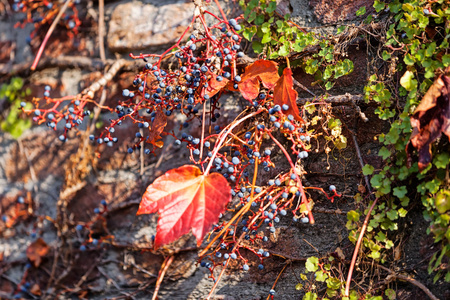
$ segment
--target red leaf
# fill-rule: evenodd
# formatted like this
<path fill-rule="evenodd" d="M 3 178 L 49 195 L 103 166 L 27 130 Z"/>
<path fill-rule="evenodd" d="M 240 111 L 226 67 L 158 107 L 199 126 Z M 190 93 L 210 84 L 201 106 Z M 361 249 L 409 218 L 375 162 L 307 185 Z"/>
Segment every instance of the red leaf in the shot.
<path fill-rule="evenodd" d="M 216 94 L 222 89 L 226 86 L 229 80 L 225 78 L 222 79 L 222 81 L 217 81 L 215 75 L 213 75 L 208 82 L 208 85 L 202 93 L 202 97 L 206 94 L 210 97 L 214 96 Z"/>
<path fill-rule="evenodd" d="M 196 166 L 186 165 L 179 168 L 171 170 L 155 180 L 152 184 L 148 186 L 140 204 L 137 214 L 146 214 L 158 212 L 160 216 L 158 221 L 157 232 L 154 243 L 155 248 L 174 241 L 191 230 L 196 238 L 199 246 L 204 237 L 211 229 L 213 224 L 217 222 L 220 214 L 224 211 L 226 205 L 231 199 L 231 192 L 230 187 L 226 179 L 220 173 L 213 173 L 205 176 Z"/>
<path fill-rule="evenodd" d="M 278 80 L 275 85 L 274 90 L 274 103 L 281 106 L 287 104 L 290 108 L 284 113 L 287 115 L 291 114 L 297 120 L 301 122 L 305 121 L 300 117 L 298 107 L 296 102 L 298 94 L 293 87 L 293 83 L 292 72 L 290 68 L 284 68 L 282 76 Z"/>
<path fill-rule="evenodd" d="M 431 150 L 431 144 L 444 133 L 450 138 L 450 76 L 440 75 L 435 81 L 424 96 L 411 118 L 411 123 L 413 130 L 409 141 L 406 147 L 406 151 L 408 156 L 408 165 L 411 165 L 412 160 L 411 156 L 415 147 L 418 151 L 419 159 L 418 163 L 420 171 L 426 168 L 432 159 Z M 445 71 L 449 72 L 450 68 Z"/>
<path fill-rule="evenodd" d="M 153 120 L 152 125 L 149 129 L 149 133 L 147 141 L 155 146 L 161 148 L 163 145 L 163 141 L 160 139 L 162 139 L 160 135 L 163 131 L 167 124 L 167 118 L 165 114 L 162 110 L 162 109 L 158 107 L 156 111 L 155 119 Z"/>
<path fill-rule="evenodd" d="M 252 101 L 258 96 L 259 92 L 259 88 L 260 82 L 268 89 L 272 89 L 279 78 L 277 65 L 275 62 L 266 60 L 258 60 L 250 65 L 246 67 L 241 83 L 239 85 L 239 89 L 243 96 L 247 100 Z"/>
<path fill-rule="evenodd" d="M 26 251 L 26 254 L 28 258 L 33 264 L 36 268 L 37 267 L 41 264 L 42 258 L 44 256 L 48 253 L 49 249 L 48 246 L 42 238 L 37 239 L 37 240 L 30 244 Z"/>

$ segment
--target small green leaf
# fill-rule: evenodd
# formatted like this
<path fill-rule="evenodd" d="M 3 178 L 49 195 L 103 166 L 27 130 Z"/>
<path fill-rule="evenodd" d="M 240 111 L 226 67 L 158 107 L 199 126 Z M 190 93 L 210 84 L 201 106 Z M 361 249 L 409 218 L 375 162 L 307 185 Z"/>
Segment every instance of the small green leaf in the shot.
<path fill-rule="evenodd" d="M 402 186 L 398 187 L 395 187 L 393 190 L 393 195 L 399 198 L 400 199 L 402 199 L 407 193 L 407 191 L 406 186 Z"/>
<path fill-rule="evenodd" d="M 308 292 L 303 296 L 302 300 L 316 300 L 318 296 L 317 295 L 316 293 L 312 292 Z"/>
<path fill-rule="evenodd" d="M 450 54 L 446 54 L 442 56 L 442 62 L 444 66 L 445 67 L 446 67 L 450 66 Z"/>
<path fill-rule="evenodd" d="M 302 290 L 303 286 L 301 283 L 298 283 L 295 287 L 296 290 Z"/>
<path fill-rule="evenodd" d="M 398 209 L 398 213 L 401 218 L 402 216 L 402 218 L 406 216 L 407 212 L 408 211 L 403 208 L 399 208 L 401 209 Z"/>
<path fill-rule="evenodd" d="M 319 261 L 317 257 L 316 257 L 313 256 L 308 258 L 305 264 L 306 269 L 310 272 L 314 272 L 317 271 L 318 267 L 318 265 Z"/>
<path fill-rule="evenodd" d="M 343 32 L 347 27 L 343 25 L 341 26 L 339 26 L 337 30 L 336 34 L 339 34 Z"/>
<path fill-rule="evenodd" d="M 363 175 L 369 175 L 373 174 L 374 170 L 374 167 L 368 164 L 366 164 L 362 169 Z"/>
<path fill-rule="evenodd" d="M 347 213 L 347 218 L 349 221 L 353 221 L 355 222 L 359 221 L 360 215 L 357 211 L 353 210 L 352 210 Z"/>
<path fill-rule="evenodd" d="M 441 214 L 443 214 L 449 210 L 450 210 L 450 191 L 442 190 L 437 193 L 435 199 L 435 203 L 437 211 Z"/>
<path fill-rule="evenodd" d="M 392 221 L 396 220 L 397 218 L 398 220 L 398 214 L 397 210 L 393 209 L 389 211 L 386 214 L 388 218 Z"/>
<path fill-rule="evenodd" d="M 392 153 L 384 146 L 379 150 L 378 155 L 380 156 L 385 160 L 389 157 L 390 157 Z"/>
<path fill-rule="evenodd" d="M 373 6 L 375 9 L 377 13 L 384 9 L 385 9 L 386 4 L 384 2 L 378 1 L 376 1 L 378 0 L 374 1 L 374 5 Z"/>
<path fill-rule="evenodd" d="M 363 6 L 359 8 L 356 13 L 356 16 L 360 16 L 365 14 L 366 12 L 366 8 L 367 7 Z"/>
<path fill-rule="evenodd" d="M 254 41 L 253 43 L 252 41 L 252 47 L 256 54 L 257 53 L 262 53 L 263 49 L 263 45 L 259 42 L 258 41 Z"/>
<path fill-rule="evenodd" d="M 320 282 L 324 282 L 328 277 L 328 275 L 321 270 L 320 270 L 315 273 L 315 279 Z"/>
<path fill-rule="evenodd" d="M 325 85 L 326 90 L 330 90 L 334 85 L 336 83 L 328 81 Z"/>

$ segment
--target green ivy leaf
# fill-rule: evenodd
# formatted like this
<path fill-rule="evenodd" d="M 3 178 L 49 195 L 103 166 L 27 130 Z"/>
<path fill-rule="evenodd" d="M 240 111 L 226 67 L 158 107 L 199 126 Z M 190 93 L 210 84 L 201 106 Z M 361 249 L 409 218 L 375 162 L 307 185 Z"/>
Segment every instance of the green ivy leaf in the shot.
<path fill-rule="evenodd" d="M 384 9 L 385 9 L 386 4 L 384 2 L 378 1 L 374 1 L 374 5 L 373 6 L 375 9 L 377 13 Z"/>
<path fill-rule="evenodd" d="M 406 216 L 407 212 L 408 211 L 403 208 L 399 208 L 398 211 L 399 216 L 403 218 L 404 217 Z"/>
<path fill-rule="evenodd" d="M 248 27 L 244 29 L 243 33 L 243 37 L 249 41 L 251 41 L 254 35 L 256 34 L 257 30 L 256 26 L 251 26 L 253 27 Z"/>
<path fill-rule="evenodd" d="M 347 213 L 347 218 L 349 221 L 353 221 L 355 222 L 359 221 L 360 215 L 357 211 L 353 210 L 352 210 L 348 212 Z"/>
<path fill-rule="evenodd" d="M 263 49 L 263 45 L 259 42 L 258 41 L 254 41 L 253 43 L 252 41 L 252 47 L 255 52 L 255 53 L 260 54 L 258 53 L 262 53 Z"/>
<path fill-rule="evenodd" d="M 364 6 L 360 7 L 356 12 L 356 16 L 360 16 L 365 14 L 366 12 L 366 7 Z"/>
<path fill-rule="evenodd" d="M 439 213 L 442 214 L 443 214 L 449 210 L 450 210 L 450 191 L 442 190 L 440 192 L 436 194 L 435 201 L 436 208 Z"/>
<path fill-rule="evenodd" d="M 446 54 L 442 56 L 442 62 L 444 66 L 445 67 L 446 67 L 450 66 L 450 54 Z"/>
<path fill-rule="evenodd" d="M 326 90 L 330 90 L 334 85 L 336 83 L 328 81 L 325 85 Z"/>
<path fill-rule="evenodd" d="M 393 195 L 399 198 L 400 199 L 402 199 L 407 193 L 407 191 L 406 186 L 402 186 L 398 187 L 395 187 L 393 190 Z"/>
<path fill-rule="evenodd" d="M 363 175 L 365 175 L 365 176 L 373 174 L 374 171 L 374 167 L 368 164 L 366 164 L 362 169 Z"/>
<path fill-rule="evenodd" d="M 450 162 L 450 154 L 446 152 L 444 152 L 435 156 L 433 164 L 434 163 L 438 169 L 445 169 Z"/>
<path fill-rule="evenodd" d="M 381 147 L 378 153 L 378 155 L 382 157 L 384 159 L 382 160 L 386 160 L 389 156 L 390 157 L 392 153 L 384 146 L 382 147 Z"/>
<path fill-rule="evenodd" d="M 341 285 L 341 281 L 339 279 L 332 277 L 331 277 L 326 280 L 327 284 L 327 287 L 333 289 L 333 290 L 337 290 L 339 289 Z"/>
<path fill-rule="evenodd" d="M 398 214 L 397 210 L 393 209 L 391 210 L 389 210 L 386 214 L 388 218 L 392 221 L 393 221 L 397 219 L 398 219 Z"/>
<path fill-rule="evenodd" d="M 266 9 L 266 12 L 270 14 L 274 12 L 276 9 L 277 4 L 276 1 L 271 1 L 273 2 L 270 2 Z"/>

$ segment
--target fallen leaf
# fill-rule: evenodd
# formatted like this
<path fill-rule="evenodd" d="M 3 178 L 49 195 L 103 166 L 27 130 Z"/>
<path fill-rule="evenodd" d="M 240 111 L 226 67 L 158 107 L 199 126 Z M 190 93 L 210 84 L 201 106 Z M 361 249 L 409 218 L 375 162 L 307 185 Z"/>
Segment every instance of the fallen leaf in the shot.
<path fill-rule="evenodd" d="M 260 81 L 266 89 L 273 89 L 275 85 L 280 76 L 278 74 L 278 68 L 276 63 L 272 61 L 264 60 L 257 60 L 252 64 L 246 67 L 241 82 L 238 86 L 241 93 L 246 100 L 252 101 L 258 96 L 260 89 Z"/>
<path fill-rule="evenodd" d="M 149 130 L 150 132 L 147 139 L 147 142 L 150 143 L 159 148 L 161 148 L 164 144 L 160 135 L 163 131 L 167 124 L 167 118 L 165 114 L 159 106 L 156 112 L 155 118 L 153 121 Z"/>
<path fill-rule="evenodd" d="M 35 267 L 37 267 L 41 264 L 42 258 L 43 257 L 48 253 L 49 249 L 48 245 L 45 242 L 42 238 L 37 239 L 37 240 L 30 244 L 26 251 L 27 256 L 30 261 L 32 262 Z"/>
<path fill-rule="evenodd" d="M 431 144 L 444 133 L 450 138 L 450 77 L 445 75 L 440 75 L 435 81 L 424 96 L 419 105 L 416 109 L 410 120 L 413 130 L 409 141 L 406 147 L 408 158 L 407 162 L 409 166 L 412 164 L 412 154 L 417 148 L 419 158 L 418 161 L 419 170 L 426 168 L 432 159 L 431 148 Z M 447 68 L 446 73 L 450 72 L 450 68 Z"/>
<path fill-rule="evenodd" d="M 138 210 L 137 215 L 158 212 L 159 216 L 154 244 L 155 249 L 162 245 L 170 243 L 174 241 L 191 230 L 196 238 L 199 246 L 205 235 L 212 229 L 212 225 L 218 221 L 220 213 L 224 211 L 226 205 L 231 199 L 231 192 L 230 187 L 226 179 L 220 173 L 215 173 L 204 175 L 197 166 L 190 165 L 187 165 L 171 170 L 155 180 L 147 189 L 143 196 Z"/>
<path fill-rule="evenodd" d="M 283 112 L 287 115 L 292 115 L 297 120 L 301 122 L 305 122 L 300 116 L 298 107 L 296 102 L 298 94 L 293 87 L 293 83 L 292 72 L 290 68 L 285 68 L 281 77 L 277 81 L 274 88 L 274 103 L 281 106 L 285 104 L 289 106 L 288 110 Z"/>

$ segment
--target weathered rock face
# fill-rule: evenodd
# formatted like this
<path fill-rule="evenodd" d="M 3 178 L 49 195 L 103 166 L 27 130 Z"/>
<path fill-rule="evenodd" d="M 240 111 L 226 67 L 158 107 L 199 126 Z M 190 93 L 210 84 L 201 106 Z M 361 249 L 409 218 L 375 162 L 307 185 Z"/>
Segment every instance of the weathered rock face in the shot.
<path fill-rule="evenodd" d="M 374 12 L 373 6 L 374 0 L 311 0 L 310 4 L 314 9 L 314 13 L 319 21 L 325 24 L 336 23 L 334 22 L 352 20 L 356 18 L 356 11 L 360 8 L 364 6 L 366 7 L 366 12 Z"/>
<path fill-rule="evenodd" d="M 118 5 L 112 13 L 107 39 L 107 45 L 111 51 L 127 51 L 162 45 L 175 42 L 186 28 L 189 24 L 192 18 L 194 7 L 193 3 L 187 3 L 183 2 L 173 3 L 160 6 L 156 6 L 139 2 L 133 2 Z"/>

